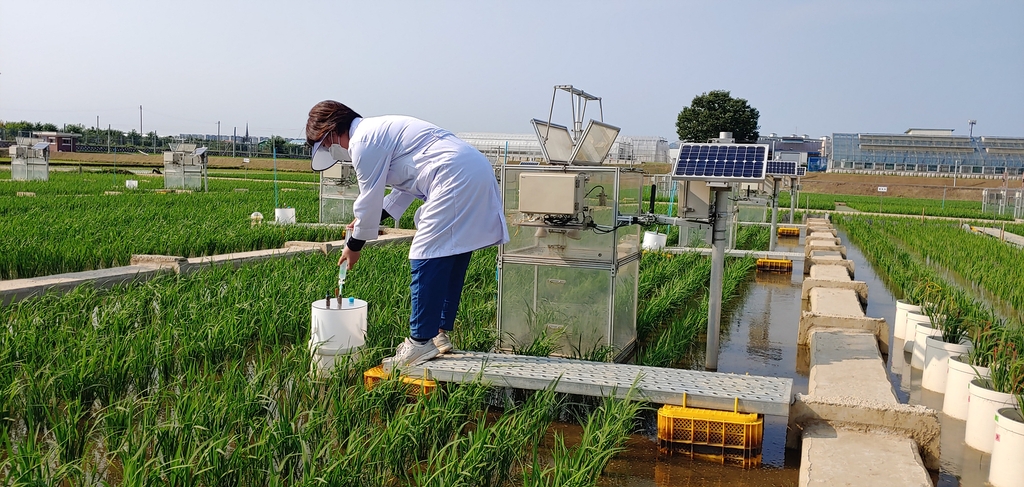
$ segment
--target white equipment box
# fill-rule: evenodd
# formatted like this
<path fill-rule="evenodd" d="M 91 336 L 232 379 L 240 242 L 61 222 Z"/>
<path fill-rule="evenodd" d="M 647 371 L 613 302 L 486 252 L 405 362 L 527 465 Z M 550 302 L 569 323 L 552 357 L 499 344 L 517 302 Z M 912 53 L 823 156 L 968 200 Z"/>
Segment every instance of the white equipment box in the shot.
<path fill-rule="evenodd" d="M 520 174 L 519 185 L 519 211 L 530 214 L 548 214 L 573 215 L 581 211 L 584 207 L 584 196 L 586 175 L 582 173 L 525 172 Z"/>

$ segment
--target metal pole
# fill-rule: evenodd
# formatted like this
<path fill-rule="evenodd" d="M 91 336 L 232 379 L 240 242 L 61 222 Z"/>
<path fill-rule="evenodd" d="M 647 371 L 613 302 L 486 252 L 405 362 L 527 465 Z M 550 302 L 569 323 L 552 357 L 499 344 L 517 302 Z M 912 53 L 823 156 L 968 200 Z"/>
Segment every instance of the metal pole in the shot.
<path fill-rule="evenodd" d="M 772 179 L 773 190 L 772 205 L 772 212 L 770 236 L 770 242 L 769 251 L 775 251 L 777 243 L 777 233 L 778 211 L 778 184 L 781 179 L 774 177 Z"/>
<path fill-rule="evenodd" d="M 795 221 L 795 215 L 796 203 L 798 196 L 796 191 L 797 183 L 798 179 L 790 177 L 790 210 L 789 223 L 794 225 Z"/>
<path fill-rule="evenodd" d="M 144 133 L 143 130 L 143 107 L 144 106 L 140 105 L 140 135 Z"/>
<path fill-rule="evenodd" d="M 705 368 L 709 371 L 717 371 L 718 364 L 720 325 L 722 302 L 726 232 L 726 226 L 728 222 L 728 188 L 715 188 L 714 222 L 712 232 L 711 270 L 709 294 L 709 303 Z"/>
<path fill-rule="evenodd" d="M 278 185 L 277 174 L 276 151 L 276 143 L 275 145 L 272 136 L 270 140 L 273 150 L 274 176 L 274 187 L 275 205 L 275 209 L 279 208 L 278 203 Z"/>

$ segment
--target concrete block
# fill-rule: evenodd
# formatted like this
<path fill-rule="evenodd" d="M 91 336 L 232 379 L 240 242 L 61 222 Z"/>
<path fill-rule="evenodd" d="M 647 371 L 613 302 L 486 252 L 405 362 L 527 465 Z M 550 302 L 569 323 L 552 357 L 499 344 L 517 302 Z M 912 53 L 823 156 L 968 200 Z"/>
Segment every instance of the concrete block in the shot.
<path fill-rule="evenodd" d="M 843 281 L 827 279 L 805 278 L 802 283 L 802 299 L 809 299 L 809 294 L 812 289 L 819 288 L 849 289 L 855 292 L 861 305 L 866 307 L 868 296 L 868 288 L 865 282 L 861 281 L 851 281 L 848 279 Z M 846 270 L 839 266 L 822 266 L 825 267 L 832 267 L 838 269 L 847 275 Z"/>
<path fill-rule="evenodd" d="M 835 238 L 836 236 L 830 228 L 828 231 L 817 231 L 807 233 L 807 238 Z"/>
<path fill-rule="evenodd" d="M 820 266 L 811 266 L 810 275 L 811 278 L 818 279 L 849 282 L 851 279 L 849 272 L 841 266 L 831 265 L 824 265 Z"/>
<path fill-rule="evenodd" d="M 805 242 L 804 245 L 820 243 L 827 244 L 841 245 L 842 244 L 841 240 L 837 237 L 829 235 L 830 236 L 813 236 L 805 238 Z M 821 234 L 823 232 L 816 232 L 817 234 Z"/>
<path fill-rule="evenodd" d="M 813 251 L 826 251 L 837 252 L 845 259 L 847 254 L 845 246 L 831 242 L 812 241 L 808 243 L 805 243 L 804 247 L 805 257 L 809 257 Z"/>
<path fill-rule="evenodd" d="M 818 252 L 826 252 L 824 251 L 817 251 L 812 255 L 805 258 L 804 265 L 804 273 L 809 274 L 810 270 L 817 266 L 826 266 L 830 265 L 843 267 L 847 270 L 851 278 L 856 277 L 854 272 L 855 266 L 852 260 L 843 259 L 841 255 L 837 252 L 833 253 L 836 255 L 817 255 Z"/>
<path fill-rule="evenodd" d="M 823 314 L 810 311 L 803 311 L 798 326 L 798 345 L 808 345 L 810 333 L 816 330 L 833 331 L 867 332 L 875 336 L 877 340 L 879 349 L 887 351 L 889 344 L 889 327 L 884 318 L 857 317 Z"/>
<path fill-rule="evenodd" d="M 932 487 L 931 479 L 922 462 L 917 447 L 911 439 L 897 436 L 859 432 L 834 427 L 827 424 L 817 424 L 804 430 L 799 480 L 799 487 L 868 486 L 889 485 L 911 487 Z"/>
<path fill-rule="evenodd" d="M 181 266 L 187 264 L 187 259 L 180 256 L 154 255 L 143 254 L 133 254 L 130 259 L 130 265 L 135 266 L 151 266 L 163 269 L 170 269 L 179 274 Z"/>
<path fill-rule="evenodd" d="M 290 249 L 309 249 L 314 251 L 318 251 L 326 255 L 333 251 L 334 247 L 331 243 L 327 242 L 290 241 L 286 241 L 283 248 Z"/>
<path fill-rule="evenodd" d="M 860 304 L 855 291 L 848 289 L 842 289 L 817 287 L 810 290 L 808 299 L 810 300 L 810 311 L 820 314 L 859 318 L 865 316 L 863 309 Z"/>
<path fill-rule="evenodd" d="M 170 268 L 151 265 L 133 265 L 104 269 L 29 278 L 0 281 L 0 303 L 7 305 L 35 296 L 40 296 L 48 292 L 54 292 L 65 293 L 82 284 L 91 283 L 95 288 L 100 289 L 112 287 L 116 285 L 148 280 L 158 275 L 173 272 Z"/>
<path fill-rule="evenodd" d="M 317 249 L 305 248 L 286 248 L 284 249 L 272 249 L 241 252 L 189 258 L 185 264 L 181 265 L 179 273 L 186 274 L 194 272 L 204 267 L 223 265 L 232 265 L 237 268 L 243 264 L 263 261 L 275 258 L 286 258 L 309 253 L 315 252 Z"/>
<path fill-rule="evenodd" d="M 888 378 L 874 335 L 865 332 L 834 330 L 812 330 L 809 334 L 810 367 L 811 371 L 808 383 L 808 394 L 814 397 L 855 397 L 867 404 L 881 404 L 891 406 L 899 404 Z"/>

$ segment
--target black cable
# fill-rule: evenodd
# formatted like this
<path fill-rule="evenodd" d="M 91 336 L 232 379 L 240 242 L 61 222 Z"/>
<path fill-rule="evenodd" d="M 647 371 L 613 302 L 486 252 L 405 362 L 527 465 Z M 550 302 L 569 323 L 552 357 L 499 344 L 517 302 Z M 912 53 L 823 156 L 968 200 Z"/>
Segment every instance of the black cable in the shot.
<path fill-rule="evenodd" d="M 604 193 L 604 189 L 603 185 L 597 185 L 595 186 L 585 194 L 585 197 L 589 197 L 592 192 L 596 189 L 600 188 L 602 192 L 603 193 Z"/>

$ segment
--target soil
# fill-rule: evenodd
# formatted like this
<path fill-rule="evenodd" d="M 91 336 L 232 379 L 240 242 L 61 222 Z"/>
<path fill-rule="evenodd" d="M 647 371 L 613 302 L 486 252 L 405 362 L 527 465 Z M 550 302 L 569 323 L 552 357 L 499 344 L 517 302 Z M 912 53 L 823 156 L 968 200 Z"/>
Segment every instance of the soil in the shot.
<path fill-rule="evenodd" d="M 818 173 L 810 173 L 800 180 L 803 192 L 826 194 L 840 194 L 878 196 L 878 186 L 888 187 L 885 196 L 892 197 L 942 199 L 945 190 L 945 198 L 951 200 L 959 200 L 980 201 L 983 188 L 998 188 L 1003 186 L 1002 179 L 971 179 L 957 178 L 955 188 L 952 178 L 873 175 Z M 1015 179 L 1007 184 L 1010 189 L 1021 189 L 1021 182 Z"/>
<path fill-rule="evenodd" d="M 213 156 L 209 157 L 209 168 L 214 169 L 237 169 L 268 170 L 274 168 L 274 160 L 270 158 L 250 158 L 250 164 L 243 164 L 243 155 L 232 157 Z M 114 163 L 114 155 L 105 153 L 57 152 L 51 156 L 51 164 L 57 165 L 69 163 L 73 164 L 106 165 Z M 163 168 L 163 157 L 162 153 L 150 155 L 136 154 L 116 154 L 116 165 Z M 301 171 L 310 172 L 309 159 L 287 159 L 278 157 L 277 162 L 277 169 L 283 171 Z"/>

